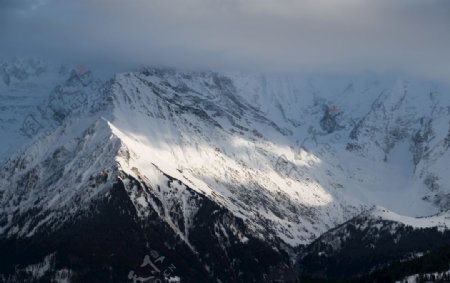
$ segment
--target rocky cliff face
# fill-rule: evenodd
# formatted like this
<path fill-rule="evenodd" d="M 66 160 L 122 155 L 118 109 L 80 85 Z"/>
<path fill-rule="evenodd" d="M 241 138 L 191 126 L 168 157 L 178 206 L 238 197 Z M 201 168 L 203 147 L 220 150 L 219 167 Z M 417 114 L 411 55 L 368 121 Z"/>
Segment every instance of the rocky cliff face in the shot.
<path fill-rule="evenodd" d="M 2 260 L 2 280 L 62 280 L 66 277 L 75 282 L 86 280 L 123 282 L 146 278 L 187 282 L 266 282 L 295 278 L 297 254 L 325 233 L 376 205 L 380 205 L 409 216 L 425 216 L 447 209 L 449 189 L 445 172 L 450 128 L 449 97 L 446 89 L 430 83 L 382 80 L 374 81 L 364 78 L 318 78 L 314 79 L 206 72 L 179 72 L 174 70 L 149 68 L 137 72 L 118 74 L 108 81 L 97 80 L 94 73 L 78 66 L 73 70 L 18 60 L 2 64 L 2 75 L 10 77 L 0 87 L 3 104 L 0 125 L 7 138 L 2 141 L 4 162 L 0 169 L 0 246 L 11 254 L 13 260 Z M 319 252 L 316 243 L 307 253 Z M 361 230 L 354 237 L 371 231 Z"/>

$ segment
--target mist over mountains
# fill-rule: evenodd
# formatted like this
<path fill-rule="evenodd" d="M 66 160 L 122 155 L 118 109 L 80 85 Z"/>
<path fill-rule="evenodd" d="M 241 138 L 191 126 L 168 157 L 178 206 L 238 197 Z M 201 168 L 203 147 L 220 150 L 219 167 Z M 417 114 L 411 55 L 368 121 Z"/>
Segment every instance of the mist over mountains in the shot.
<path fill-rule="evenodd" d="M 447 1 L 349 1 L 289 1 L 217 1 L 211 0 L 166 1 L 122 0 L 104 1 L 65 1 L 43 0 L 39 1 L 7 0 L 1 2 L 2 24 L 0 28 L 2 43 L 0 51 L 3 56 L 30 55 L 53 59 L 57 62 L 68 61 L 72 64 L 98 65 L 102 64 L 119 69 L 134 67 L 138 65 L 160 65 L 181 68 L 201 69 L 323 73 L 345 73 L 358 74 L 362 72 L 399 73 L 447 81 L 449 71 L 446 58 L 450 57 L 450 40 L 447 34 L 450 8 Z"/>

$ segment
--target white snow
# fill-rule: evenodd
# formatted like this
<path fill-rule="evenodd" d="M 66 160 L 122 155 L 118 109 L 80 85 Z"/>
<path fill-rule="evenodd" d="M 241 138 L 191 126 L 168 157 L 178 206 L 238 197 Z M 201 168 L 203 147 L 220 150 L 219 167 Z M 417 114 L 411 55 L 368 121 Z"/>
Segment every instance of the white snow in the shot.
<path fill-rule="evenodd" d="M 399 281 L 396 281 L 396 283 L 406 283 L 404 282 L 411 283 L 419 283 L 424 281 L 420 281 L 420 277 L 419 274 L 413 274 L 415 275 L 410 275 Z M 449 271 L 441 272 L 435 272 L 423 274 L 421 275 L 426 276 L 433 276 L 435 279 L 436 280 L 432 282 L 440 282 L 441 278 L 444 276 L 446 276 L 450 275 L 450 269 Z"/>
<path fill-rule="evenodd" d="M 404 216 L 397 214 L 382 207 L 376 207 L 370 214 L 379 219 L 392 221 L 396 222 L 415 228 L 430 228 L 435 227 L 441 230 L 446 230 L 450 228 L 450 212 L 446 212 L 440 213 L 436 215 L 425 217 L 412 217 Z"/>

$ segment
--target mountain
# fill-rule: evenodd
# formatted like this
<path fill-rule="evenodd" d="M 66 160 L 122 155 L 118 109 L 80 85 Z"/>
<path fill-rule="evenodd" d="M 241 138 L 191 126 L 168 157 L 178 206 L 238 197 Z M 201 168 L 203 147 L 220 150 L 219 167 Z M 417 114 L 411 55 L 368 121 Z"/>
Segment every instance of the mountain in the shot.
<path fill-rule="evenodd" d="M 329 278 L 342 279 L 351 277 L 355 275 L 363 276 L 386 266 L 391 263 L 395 263 L 417 258 L 450 244 L 450 216 L 448 212 L 433 216 L 421 218 L 416 218 L 401 216 L 382 208 L 374 207 L 374 208 L 327 232 L 305 248 L 301 254 L 301 258 L 298 264 L 304 276 L 319 278 Z"/>
<path fill-rule="evenodd" d="M 0 127 L 4 137 L 1 141 L 0 194 L 0 249 L 2 253 L 0 271 L 2 281 L 73 282 L 134 282 L 156 280 L 171 282 L 265 282 L 294 280 L 306 270 L 315 271 L 323 253 L 329 253 L 332 239 L 341 239 L 344 247 L 327 258 L 330 263 L 353 247 L 351 242 L 368 234 L 372 235 L 365 244 L 381 247 L 387 243 L 377 236 L 388 228 L 405 238 L 407 243 L 395 256 L 390 257 L 387 247 L 374 262 L 358 256 L 354 260 L 364 260 L 360 267 L 338 275 L 353 276 L 421 252 L 446 245 L 447 225 L 434 225 L 444 218 L 449 207 L 448 167 L 450 140 L 450 97 L 447 87 L 430 82 L 366 77 L 324 77 L 307 78 L 297 75 L 274 75 L 181 71 L 159 68 L 145 68 L 139 71 L 117 74 L 105 81 L 82 66 L 75 67 L 53 66 L 37 60 L 13 59 L 2 64 Z M 429 245 L 412 239 L 433 235 L 437 240 Z M 427 228 L 416 237 L 415 232 L 414 220 Z M 373 214 L 373 205 L 386 212 Z M 360 245 L 361 256 L 369 251 Z M 311 258 L 310 266 L 304 263 L 304 258 Z M 375 231 L 367 227 L 382 227 Z"/>

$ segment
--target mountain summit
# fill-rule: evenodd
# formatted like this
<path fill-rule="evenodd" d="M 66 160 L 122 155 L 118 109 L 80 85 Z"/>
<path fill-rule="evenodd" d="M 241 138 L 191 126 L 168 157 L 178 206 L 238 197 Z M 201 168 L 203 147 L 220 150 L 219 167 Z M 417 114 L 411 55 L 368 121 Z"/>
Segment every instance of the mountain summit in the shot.
<path fill-rule="evenodd" d="M 377 241 L 388 229 L 391 237 L 409 242 L 393 256 L 381 252 L 377 257 L 343 272 L 331 268 L 320 276 L 351 276 L 449 244 L 445 237 L 437 236 L 434 245 L 410 244 L 410 239 L 420 230 L 421 235 L 446 235 L 450 223 L 447 211 L 450 207 L 450 178 L 447 173 L 450 156 L 450 97 L 448 89 L 435 83 L 385 78 L 350 77 L 313 77 L 207 72 L 184 72 L 171 69 L 145 68 L 139 71 L 119 74 L 106 81 L 95 78 L 95 73 L 82 67 L 51 66 L 37 60 L 17 60 L 2 63 L 0 87 L 1 103 L 0 128 L 4 137 L 1 142 L 0 193 L 0 251 L 11 256 L 0 260 L 0 278 L 4 281 L 69 282 L 138 282 L 144 280 L 161 280 L 156 282 L 266 282 L 295 280 L 303 272 L 317 273 L 324 256 L 329 264 L 352 250 L 348 240 L 371 234 L 359 249 L 363 254 L 369 246 L 383 247 L 388 241 Z"/>

